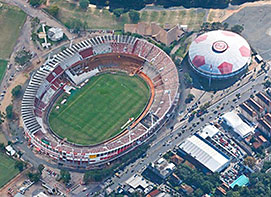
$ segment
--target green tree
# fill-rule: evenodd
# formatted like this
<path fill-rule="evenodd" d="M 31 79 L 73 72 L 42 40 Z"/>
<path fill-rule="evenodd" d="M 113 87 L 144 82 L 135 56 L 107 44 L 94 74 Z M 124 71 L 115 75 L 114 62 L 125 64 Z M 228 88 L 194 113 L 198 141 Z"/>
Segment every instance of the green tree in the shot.
<path fill-rule="evenodd" d="M 80 0 L 79 3 L 79 7 L 80 5 L 81 9 L 86 10 L 88 8 L 89 2 L 88 0 Z"/>
<path fill-rule="evenodd" d="M 14 167 L 18 169 L 20 172 L 23 171 L 24 167 L 24 162 L 16 160 L 15 165 Z"/>
<path fill-rule="evenodd" d="M 44 4 L 44 0 L 30 0 L 29 3 L 31 6 L 36 7 L 40 6 L 43 2 Z"/>
<path fill-rule="evenodd" d="M 38 169 L 39 173 L 42 174 L 43 169 L 45 168 L 43 164 L 39 164 Z"/>
<path fill-rule="evenodd" d="M 254 157 L 248 156 L 244 159 L 244 161 L 245 165 L 250 166 L 248 167 L 253 168 L 255 166 L 256 160 Z"/>
<path fill-rule="evenodd" d="M 85 30 L 87 27 L 87 23 L 84 22 L 84 24 L 80 19 L 74 18 L 72 18 L 68 20 L 65 24 L 65 26 L 66 26 L 70 29 L 72 29 L 74 33 L 80 33 L 81 30 Z"/>
<path fill-rule="evenodd" d="M 204 181 L 201 186 L 201 188 L 203 192 L 208 194 L 212 191 L 213 185 L 212 183 L 208 181 Z"/>
<path fill-rule="evenodd" d="M 62 179 L 65 184 L 69 183 L 70 179 L 71 181 L 71 176 L 69 171 L 67 170 L 61 169 L 60 174 L 61 179 Z"/>
<path fill-rule="evenodd" d="M 11 120 L 12 118 L 13 120 L 13 115 L 14 117 L 13 112 L 13 105 L 10 105 L 6 107 L 6 117 Z"/>
<path fill-rule="evenodd" d="M 113 10 L 113 14 L 118 18 L 124 13 L 124 9 L 122 8 L 118 8 Z"/>
<path fill-rule="evenodd" d="M 30 180 L 31 181 L 35 183 L 39 181 L 41 177 L 41 174 L 38 172 L 33 173 L 35 172 L 30 172 L 29 171 L 28 176 Z"/>
<path fill-rule="evenodd" d="M 13 98 L 19 98 L 19 97 L 21 94 L 22 86 L 20 85 L 18 85 L 12 89 L 12 94 Z"/>
<path fill-rule="evenodd" d="M 132 10 L 128 13 L 129 15 L 130 20 L 131 18 L 132 23 L 138 23 L 140 19 L 140 15 L 139 12 L 135 11 L 136 10 Z"/>
<path fill-rule="evenodd" d="M 0 143 L 0 150 L 1 152 L 5 152 L 5 147 L 4 143 Z"/>
<path fill-rule="evenodd" d="M 184 82 L 187 87 L 190 86 L 192 86 L 193 82 L 193 81 L 189 74 L 187 73 L 185 73 L 184 76 Z"/>
<path fill-rule="evenodd" d="M 29 62 L 31 58 L 31 55 L 29 51 L 23 50 L 21 51 L 20 51 L 17 53 L 15 58 L 15 62 L 23 66 Z"/>
<path fill-rule="evenodd" d="M 231 28 L 231 32 L 232 31 L 236 33 L 241 34 L 241 33 L 244 29 L 244 27 L 240 25 L 235 25 Z"/>
<path fill-rule="evenodd" d="M 56 5 L 51 5 L 53 6 L 49 6 L 47 9 L 47 12 L 54 17 L 57 17 L 59 12 L 59 7 Z"/>

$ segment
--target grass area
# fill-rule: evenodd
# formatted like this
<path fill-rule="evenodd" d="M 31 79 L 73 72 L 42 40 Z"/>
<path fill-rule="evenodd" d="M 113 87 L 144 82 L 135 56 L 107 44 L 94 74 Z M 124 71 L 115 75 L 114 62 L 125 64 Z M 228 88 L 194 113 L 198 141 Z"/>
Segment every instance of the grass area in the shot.
<path fill-rule="evenodd" d="M 5 60 L 1 60 L 0 58 L 0 84 L 3 78 L 7 67 L 7 63 L 9 63 Z"/>
<path fill-rule="evenodd" d="M 118 29 L 123 30 L 125 23 L 131 23 L 131 22 L 127 13 L 123 14 L 120 18 L 116 18 L 112 13 L 105 9 L 100 9 L 90 8 L 86 11 L 82 11 L 75 3 L 68 2 L 63 0 L 50 0 L 50 5 L 57 5 L 60 9 L 58 18 L 61 22 L 65 24 L 66 22 L 75 18 L 79 19 L 83 22 L 87 22 L 89 29 Z M 205 15 L 205 11 L 199 11 L 196 9 L 186 9 L 178 11 L 174 10 L 146 10 L 140 11 L 140 22 L 145 22 L 149 23 L 154 22 L 160 23 L 160 25 L 164 25 L 166 22 L 173 25 L 177 24 L 186 25 L 193 29 L 198 29 L 202 23 Z"/>
<path fill-rule="evenodd" d="M 14 6 L 3 4 L 1 8 L 0 9 L 0 38 L 0 59 L 8 59 L 15 45 L 16 41 L 19 36 L 22 27 L 24 23 L 26 18 L 26 14 L 18 8 Z"/>
<path fill-rule="evenodd" d="M 4 153 L 0 152 L 0 184 L 0 188 L 6 184 L 10 180 L 19 173 L 19 170 L 14 168 L 15 160 L 14 160 L 6 155 Z"/>
<path fill-rule="evenodd" d="M 66 137 L 68 141 L 84 145 L 97 144 L 116 135 L 121 131 L 121 127 L 128 121 L 128 119 L 133 117 L 136 119 L 141 113 L 148 101 L 149 97 L 149 89 L 144 80 L 137 76 L 130 77 L 130 76 L 120 73 L 122 74 L 103 74 L 98 76 L 92 77 L 88 83 L 82 88 L 77 90 L 68 97 L 66 102 L 63 106 L 59 103 L 68 95 L 63 95 L 55 104 L 49 117 L 50 126 L 59 136 Z M 60 106 L 60 108 L 56 110 L 56 106 Z"/>

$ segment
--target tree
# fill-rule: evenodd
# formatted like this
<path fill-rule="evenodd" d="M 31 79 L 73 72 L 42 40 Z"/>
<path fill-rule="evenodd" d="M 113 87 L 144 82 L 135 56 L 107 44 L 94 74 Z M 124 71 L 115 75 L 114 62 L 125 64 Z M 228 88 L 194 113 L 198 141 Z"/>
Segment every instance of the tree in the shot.
<path fill-rule="evenodd" d="M 15 165 L 14 167 L 18 169 L 20 172 L 23 171 L 24 167 L 24 162 L 16 160 Z"/>
<path fill-rule="evenodd" d="M 65 184 L 69 183 L 69 182 L 71 179 L 70 172 L 67 170 L 61 169 L 60 174 L 61 179 L 62 179 Z"/>
<path fill-rule="evenodd" d="M 12 89 L 12 94 L 13 98 L 19 98 L 20 94 L 21 96 L 21 92 L 22 88 L 21 85 L 18 85 Z"/>
<path fill-rule="evenodd" d="M 189 74 L 187 73 L 185 73 L 184 76 L 184 82 L 186 86 L 192 86 L 193 82 L 193 81 Z"/>
<path fill-rule="evenodd" d="M 33 173 L 35 172 L 30 172 L 29 171 L 28 176 L 30 180 L 31 181 L 35 183 L 39 181 L 41 177 L 41 174 L 38 172 Z"/>
<path fill-rule="evenodd" d="M 5 152 L 5 147 L 4 143 L 0 143 L 0 150 L 1 152 Z"/>
<path fill-rule="evenodd" d="M 113 14 L 118 18 L 124 13 L 124 9 L 122 8 L 118 8 L 113 10 Z"/>
<path fill-rule="evenodd" d="M 236 33 L 241 34 L 241 33 L 244 29 L 244 27 L 240 25 L 235 25 L 231 28 L 231 32 L 232 31 Z"/>
<path fill-rule="evenodd" d="M 213 184 L 208 181 L 204 181 L 201 186 L 201 188 L 203 192 L 208 194 L 212 191 L 213 185 Z"/>
<path fill-rule="evenodd" d="M 48 13 L 54 17 L 57 17 L 58 16 L 59 8 L 57 5 L 51 5 L 53 6 L 49 6 L 47 10 Z"/>
<path fill-rule="evenodd" d="M 140 19 L 140 15 L 139 12 L 135 11 L 136 10 L 131 10 L 129 13 L 129 18 L 131 19 L 132 23 L 138 23 Z"/>
<path fill-rule="evenodd" d="M 22 66 L 23 66 L 28 63 L 31 58 L 32 57 L 30 52 L 25 50 L 21 50 L 23 51 L 19 51 L 16 55 L 15 60 L 15 62 L 21 65 Z"/>
<path fill-rule="evenodd" d="M 244 159 L 245 166 L 246 165 L 247 165 L 251 168 L 253 168 L 255 166 L 256 160 L 254 157 L 248 156 Z"/>
<path fill-rule="evenodd" d="M 194 98 L 195 96 L 192 94 L 188 94 L 186 100 L 185 101 L 186 103 L 190 103 Z"/>
<path fill-rule="evenodd" d="M 229 25 L 229 24 L 225 22 L 224 24 L 223 22 L 223 28 L 224 30 L 228 29 Z"/>
<path fill-rule="evenodd" d="M 13 120 L 13 115 L 14 117 L 13 112 L 13 105 L 10 105 L 6 107 L 6 117 L 11 120 L 12 118 Z"/>
<path fill-rule="evenodd" d="M 84 22 L 84 24 L 80 19 L 74 18 L 72 18 L 66 22 L 65 25 L 66 26 L 70 29 L 72 29 L 74 33 L 80 33 L 81 29 L 85 30 L 87 27 L 87 23 Z"/>
<path fill-rule="evenodd" d="M 40 6 L 44 1 L 42 0 L 30 0 L 29 3 L 31 6 L 36 7 Z"/>
<path fill-rule="evenodd" d="M 86 10 L 88 8 L 89 2 L 88 0 L 80 0 L 79 3 L 79 7 L 80 5 L 81 9 Z"/>
<path fill-rule="evenodd" d="M 43 169 L 45 168 L 43 164 L 39 164 L 38 169 L 39 173 L 42 174 Z"/>

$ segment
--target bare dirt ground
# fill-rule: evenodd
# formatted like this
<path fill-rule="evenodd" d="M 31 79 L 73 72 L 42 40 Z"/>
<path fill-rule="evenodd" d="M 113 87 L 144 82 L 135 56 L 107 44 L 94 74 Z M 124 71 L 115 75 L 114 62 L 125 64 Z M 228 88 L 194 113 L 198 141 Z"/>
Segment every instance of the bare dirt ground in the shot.
<path fill-rule="evenodd" d="M 269 0 L 265 0 L 267 1 L 259 1 L 246 3 L 241 5 L 236 9 L 210 9 L 207 19 L 208 22 L 222 22 L 235 13 L 239 12 L 241 10 L 246 7 L 262 6 L 267 5 L 271 5 L 271 1 Z"/>

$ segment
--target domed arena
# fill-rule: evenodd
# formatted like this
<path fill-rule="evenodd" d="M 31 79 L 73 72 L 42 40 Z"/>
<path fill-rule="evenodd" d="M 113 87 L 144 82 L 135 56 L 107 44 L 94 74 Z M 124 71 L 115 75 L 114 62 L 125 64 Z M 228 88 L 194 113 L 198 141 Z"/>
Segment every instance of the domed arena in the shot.
<path fill-rule="evenodd" d="M 191 66 L 196 72 L 205 77 L 217 79 L 223 79 L 235 76 L 239 74 L 247 68 L 251 61 L 251 51 L 250 47 L 248 43 L 244 38 L 237 34 L 233 32 L 221 30 L 217 30 L 215 31 L 211 31 L 198 36 L 191 44 L 189 50 L 189 62 Z"/>
<path fill-rule="evenodd" d="M 176 67 L 171 58 L 161 49 L 145 40 L 130 36 L 114 35 L 106 35 L 85 40 L 71 46 L 50 58 L 32 75 L 23 97 L 21 109 L 23 123 L 25 134 L 30 144 L 34 146 L 36 151 L 51 158 L 56 162 L 68 167 L 83 168 L 88 169 L 111 161 L 125 154 L 139 146 L 150 138 L 164 125 L 174 112 L 179 96 L 179 79 Z"/>

